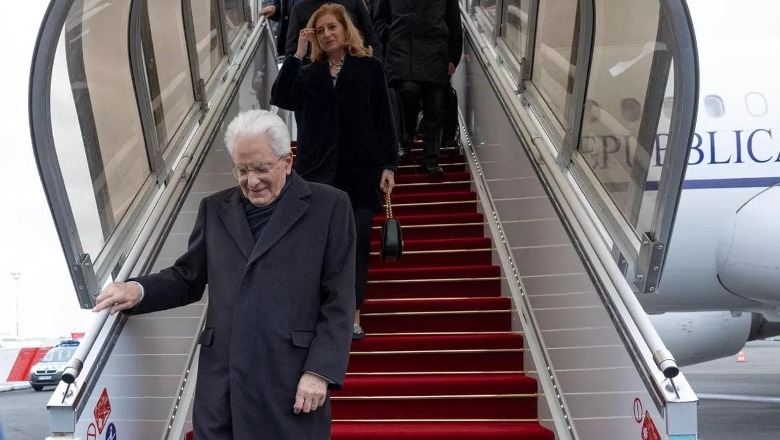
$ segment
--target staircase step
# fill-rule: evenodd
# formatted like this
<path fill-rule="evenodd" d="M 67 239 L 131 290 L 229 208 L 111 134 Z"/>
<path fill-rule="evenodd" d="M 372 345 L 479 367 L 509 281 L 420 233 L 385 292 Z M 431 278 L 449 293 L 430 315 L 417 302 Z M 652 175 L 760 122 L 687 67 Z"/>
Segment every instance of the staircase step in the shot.
<path fill-rule="evenodd" d="M 352 341 L 352 354 L 363 353 L 398 351 L 454 350 L 495 350 L 519 348 L 523 346 L 523 335 L 509 332 L 492 334 L 433 335 L 407 335 L 385 336 L 371 336 L 359 341 Z"/>
<path fill-rule="evenodd" d="M 362 340 L 353 342 L 348 371 L 352 373 L 404 373 L 492 371 L 523 371 L 522 336 L 510 333 L 495 334 L 429 335 L 369 336 Z"/>
<path fill-rule="evenodd" d="M 495 297 L 497 298 L 474 298 L 431 300 L 377 300 L 367 301 L 362 308 L 361 323 L 367 333 L 410 333 L 433 332 L 437 333 L 456 332 L 498 332 L 511 330 L 511 302 L 509 298 Z"/>
<path fill-rule="evenodd" d="M 458 250 L 461 249 L 491 249 L 493 244 L 488 237 L 460 237 L 456 238 L 410 239 L 404 237 L 404 252 L 417 251 L 443 250 L 452 249 Z M 379 240 L 375 240 L 371 242 L 371 252 L 375 252 L 379 251 Z"/>
<path fill-rule="evenodd" d="M 415 267 L 433 264 L 444 266 L 456 266 L 468 264 L 481 265 L 488 265 L 492 264 L 492 253 L 491 249 L 464 249 L 442 250 L 416 251 L 407 250 L 405 245 L 403 256 L 400 261 L 392 262 L 384 262 L 380 261 L 378 251 L 370 254 L 369 267 L 374 268 L 388 268 Z"/>
<path fill-rule="evenodd" d="M 393 215 L 398 217 L 406 215 L 430 215 L 456 213 L 474 213 L 476 210 L 476 200 L 435 201 L 406 203 L 400 203 L 395 199 L 392 204 Z M 384 209 L 383 212 L 378 214 L 375 218 L 379 217 L 378 221 L 384 220 L 385 216 Z"/>
<path fill-rule="evenodd" d="M 431 239 L 445 239 L 464 238 L 468 237 L 473 238 L 477 238 L 483 236 L 484 226 L 481 220 L 477 222 L 443 223 L 444 224 L 408 224 L 404 220 L 399 218 L 401 224 L 404 243 L 408 240 Z M 372 230 L 371 237 L 371 241 L 378 241 L 381 233 L 381 228 L 385 218 L 380 221 L 375 220 L 375 225 Z M 446 219 L 441 220 L 446 221 Z"/>
<path fill-rule="evenodd" d="M 535 394 L 537 390 L 537 381 L 519 372 L 481 373 L 468 374 L 448 374 L 444 375 L 418 374 L 384 375 L 380 376 L 362 375 L 351 375 L 346 379 L 343 389 L 332 393 L 334 397 L 398 396 L 487 395 L 526 394 Z"/>
<path fill-rule="evenodd" d="M 554 434 L 534 421 L 468 422 L 452 421 L 391 421 L 380 423 L 372 422 L 344 421 L 334 420 L 332 431 L 332 440 L 396 440 L 400 439 L 411 440 L 554 440 Z"/>
<path fill-rule="evenodd" d="M 440 192 L 469 191 L 471 190 L 471 182 L 434 182 L 410 183 L 398 185 L 396 181 L 396 185 L 393 189 L 393 196 L 400 194 L 438 193 Z"/>
<path fill-rule="evenodd" d="M 462 172 L 458 172 L 446 173 L 444 176 L 436 178 L 430 177 L 425 174 L 402 174 L 395 177 L 395 183 L 398 184 L 423 183 L 428 183 L 435 182 L 433 183 L 448 182 L 469 182 L 471 179 L 470 173 L 464 171 Z"/>
<path fill-rule="evenodd" d="M 396 268 L 392 267 L 381 267 L 369 269 L 368 278 L 370 281 L 393 280 L 409 281 L 414 280 L 455 279 L 481 278 L 500 277 L 500 268 L 496 265 L 464 265 L 462 266 L 443 266 L 411 267 L 407 268 L 401 267 Z M 434 261 L 429 264 L 436 264 Z"/>
<path fill-rule="evenodd" d="M 507 297 L 478 297 L 476 298 L 418 299 L 384 300 L 367 300 L 362 309 L 363 315 L 373 313 L 414 312 L 447 311 L 469 311 L 511 309 L 511 299 Z"/>
<path fill-rule="evenodd" d="M 426 174 L 420 165 L 423 162 L 419 161 L 415 164 L 402 160 L 395 175 L 412 174 Z M 458 157 L 450 159 L 448 158 L 444 161 L 440 161 L 439 165 L 442 167 L 445 173 L 456 172 L 462 172 L 466 171 L 466 163 L 457 161 Z"/>
<path fill-rule="evenodd" d="M 495 419 L 537 419 L 536 394 L 506 394 L 499 396 L 492 395 L 466 396 L 457 395 L 427 396 L 419 396 L 413 395 L 392 397 L 380 396 L 365 398 L 332 398 L 332 416 L 336 418 L 356 420 L 365 419 L 375 419 L 381 414 L 382 419 L 398 419 L 402 420 L 419 419 L 480 419 L 484 420 Z"/>
<path fill-rule="evenodd" d="M 429 193 L 414 193 L 397 195 L 393 193 L 392 198 L 392 202 L 394 206 L 397 204 L 420 203 L 459 201 L 476 201 L 476 193 L 473 191 L 453 191 L 451 192 Z"/>
<path fill-rule="evenodd" d="M 489 249 L 493 246 L 490 239 L 485 237 L 460 237 L 448 239 L 409 239 L 405 237 L 404 242 L 404 252 L 415 251 L 442 250 L 484 249 Z M 379 240 L 371 241 L 371 251 L 376 252 L 379 248 Z"/>
<path fill-rule="evenodd" d="M 500 296 L 501 288 L 501 279 L 496 277 L 489 278 L 456 280 L 458 279 L 414 281 L 400 281 L 391 282 L 385 281 L 369 281 L 366 295 L 366 299 L 391 299 L 414 298 L 447 298 Z"/>

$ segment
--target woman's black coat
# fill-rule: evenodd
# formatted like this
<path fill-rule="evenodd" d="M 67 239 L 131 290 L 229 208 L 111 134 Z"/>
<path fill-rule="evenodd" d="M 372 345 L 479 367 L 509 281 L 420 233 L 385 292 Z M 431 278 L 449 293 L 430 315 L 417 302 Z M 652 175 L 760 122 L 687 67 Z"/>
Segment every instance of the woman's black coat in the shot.
<path fill-rule="evenodd" d="M 382 205 L 379 188 L 382 170 L 396 171 L 397 165 L 397 142 L 384 71 L 380 61 L 373 57 L 354 57 L 347 54 L 334 87 L 328 62 L 316 62 L 303 66 L 302 61 L 292 56 L 287 57 L 272 88 L 272 103 L 282 108 L 296 111 L 298 116 L 298 146 L 295 162 L 295 170 L 307 180 L 331 185 L 346 192 L 355 208 L 368 208 L 379 209 Z"/>

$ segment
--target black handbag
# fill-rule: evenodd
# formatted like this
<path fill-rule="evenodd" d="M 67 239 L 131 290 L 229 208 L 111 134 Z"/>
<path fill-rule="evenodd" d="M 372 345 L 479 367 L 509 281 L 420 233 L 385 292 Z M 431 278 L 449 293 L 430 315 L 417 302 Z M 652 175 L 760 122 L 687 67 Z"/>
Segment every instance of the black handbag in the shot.
<path fill-rule="evenodd" d="M 385 193 L 385 200 L 386 218 L 381 229 L 380 248 L 379 252 L 380 260 L 384 262 L 395 262 L 400 260 L 403 250 L 403 244 L 401 224 L 398 219 L 393 217 L 392 212 L 392 207 L 389 193 Z"/>

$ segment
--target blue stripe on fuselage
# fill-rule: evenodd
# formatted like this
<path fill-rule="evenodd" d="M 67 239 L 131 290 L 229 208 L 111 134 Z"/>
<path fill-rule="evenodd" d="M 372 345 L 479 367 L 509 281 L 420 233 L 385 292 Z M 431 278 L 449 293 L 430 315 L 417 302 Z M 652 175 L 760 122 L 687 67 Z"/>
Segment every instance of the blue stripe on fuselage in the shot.
<path fill-rule="evenodd" d="M 773 186 L 780 183 L 780 177 L 757 177 L 755 178 L 743 178 L 721 179 L 705 179 L 685 180 L 683 183 L 683 189 L 704 189 L 747 188 L 765 188 Z M 645 185 L 645 191 L 657 191 L 659 187 L 659 181 L 648 181 Z"/>

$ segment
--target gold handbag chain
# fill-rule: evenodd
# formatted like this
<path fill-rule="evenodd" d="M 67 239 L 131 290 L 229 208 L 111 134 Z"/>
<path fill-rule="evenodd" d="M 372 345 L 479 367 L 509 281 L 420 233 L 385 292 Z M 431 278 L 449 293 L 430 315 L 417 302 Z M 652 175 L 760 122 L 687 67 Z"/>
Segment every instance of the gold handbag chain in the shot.
<path fill-rule="evenodd" d="M 385 205 L 386 217 L 389 218 L 393 218 L 391 201 L 390 196 L 391 195 L 387 192 L 388 186 L 387 184 L 385 187 L 386 192 L 385 193 Z"/>

